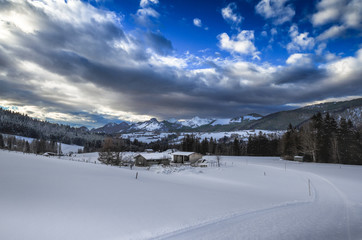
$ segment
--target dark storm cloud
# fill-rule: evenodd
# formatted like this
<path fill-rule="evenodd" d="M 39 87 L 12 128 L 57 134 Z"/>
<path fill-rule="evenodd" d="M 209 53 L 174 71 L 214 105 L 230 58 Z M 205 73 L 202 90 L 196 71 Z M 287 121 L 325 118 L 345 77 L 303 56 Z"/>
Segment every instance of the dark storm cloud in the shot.
<path fill-rule="evenodd" d="M 283 70 L 278 72 L 274 74 L 274 78 L 276 79 L 276 84 L 300 84 L 300 83 L 304 84 L 308 84 L 324 79 L 327 75 L 326 76 L 326 71 L 323 69 L 319 69 L 312 67 L 301 67 L 297 66 L 299 67 L 288 67 Z"/>
<path fill-rule="evenodd" d="M 148 32 L 146 35 L 146 45 L 150 46 L 153 49 L 159 54 L 164 55 L 166 55 L 172 52 L 173 48 L 171 41 L 167 39 L 162 35 L 158 33 Z"/>

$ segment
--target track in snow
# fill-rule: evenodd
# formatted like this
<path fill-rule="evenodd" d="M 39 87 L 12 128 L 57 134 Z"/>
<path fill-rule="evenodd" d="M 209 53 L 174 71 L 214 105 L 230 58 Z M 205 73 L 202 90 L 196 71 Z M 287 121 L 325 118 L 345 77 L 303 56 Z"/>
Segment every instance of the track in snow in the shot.
<path fill-rule="evenodd" d="M 350 205 L 345 195 L 334 184 L 324 177 L 311 173 L 296 171 L 305 179 L 311 179 L 312 185 L 312 194 L 310 202 L 297 202 L 260 210 L 238 214 L 206 224 L 199 225 L 173 232 L 160 236 L 154 239 L 256 239 L 276 239 L 280 240 L 299 239 L 325 239 L 334 240 L 347 239 L 351 240 L 358 239 L 362 239 L 362 227 L 355 224 L 351 226 L 350 211 Z M 353 228 L 353 233 L 350 232 Z"/>

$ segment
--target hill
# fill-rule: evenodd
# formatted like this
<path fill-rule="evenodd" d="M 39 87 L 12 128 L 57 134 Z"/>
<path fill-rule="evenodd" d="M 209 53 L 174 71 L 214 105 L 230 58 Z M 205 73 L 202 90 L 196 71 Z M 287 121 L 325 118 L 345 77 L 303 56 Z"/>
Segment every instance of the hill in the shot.
<path fill-rule="evenodd" d="M 328 111 L 335 119 L 339 119 L 342 117 L 346 119 L 350 119 L 354 124 L 356 126 L 362 126 L 362 98 L 356 100 L 337 102 L 331 102 L 320 104 L 307 106 L 293 110 L 277 112 L 266 116 L 248 125 L 241 127 L 245 127 L 253 129 L 280 130 L 286 130 L 290 122 L 294 126 L 299 126 L 309 119 L 315 114 L 319 112 L 325 115 Z"/>

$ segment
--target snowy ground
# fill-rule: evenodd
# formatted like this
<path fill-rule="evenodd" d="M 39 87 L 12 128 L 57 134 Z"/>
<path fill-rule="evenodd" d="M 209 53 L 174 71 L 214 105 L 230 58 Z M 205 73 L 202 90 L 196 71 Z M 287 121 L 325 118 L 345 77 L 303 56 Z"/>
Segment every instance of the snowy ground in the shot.
<path fill-rule="evenodd" d="M 98 154 L 83 154 L 68 158 L 54 158 L 4 151 L 0 151 L 0 239 L 88 239 L 272 239 L 362 239 L 362 167 L 324 164 L 313 164 L 282 161 L 277 158 L 235 157 L 221 157 L 222 167 L 194 168 L 189 167 L 175 168 L 152 167 L 149 171 L 144 168 L 118 168 L 93 163 Z M 311 183 L 311 194 L 309 196 L 308 179 Z M 88 161 L 79 162 L 74 159 L 83 159 Z M 134 178 L 138 171 L 138 179 Z"/>

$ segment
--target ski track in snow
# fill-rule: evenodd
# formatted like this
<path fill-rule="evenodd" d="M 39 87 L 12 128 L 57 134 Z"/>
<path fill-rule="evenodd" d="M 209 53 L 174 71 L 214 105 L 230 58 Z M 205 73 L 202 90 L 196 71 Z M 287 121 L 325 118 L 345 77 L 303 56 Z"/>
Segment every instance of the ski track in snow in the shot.
<path fill-rule="evenodd" d="M 346 239 L 350 240 L 355 239 L 362 239 L 362 228 L 353 236 L 361 236 L 357 238 L 351 238 L 351 232 L 350 205 L 346 196 L 339 188 L 326 178 L 313 173 L 296 170 L 291 170 L 297 173 L 306 180 L 311 179 L 311 200 L 287 203 L 269 208 L 235 214 L 209 222 L 192 226 L 172 232 L 153 238 L 154 240 L 171 239 L 262 239 L 312 239 L 325 239 L 334 240 Z M 336 219 L 340 219 L 340 222 L 335 222 Z M 330 208 L 334 209 L 333 213 Z M 316 225 L 320 226 L 316 229 Z"/>

